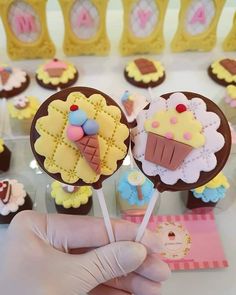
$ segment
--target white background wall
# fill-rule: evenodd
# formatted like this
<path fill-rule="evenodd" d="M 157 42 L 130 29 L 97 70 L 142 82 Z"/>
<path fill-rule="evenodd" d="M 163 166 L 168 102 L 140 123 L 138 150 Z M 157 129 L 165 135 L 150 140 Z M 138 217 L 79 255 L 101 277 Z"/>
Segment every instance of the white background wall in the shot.
<path fill-rule="evenodd" d="M 110 0 L 109 3 L 109 9 L 121 9 L 122 5 L 121 6 L 122 1 L 120 0 Z M 57 10 L 59 9 L 58 2 L 57 0 L 48 0 L 48 9 L 53 10 Z M 169 0 L 169 8 L 175 8 L 179 6 L 180 0 Z M 236 7 L 236 0 L 227 0 L 226 2 L 226 6 Z"/>

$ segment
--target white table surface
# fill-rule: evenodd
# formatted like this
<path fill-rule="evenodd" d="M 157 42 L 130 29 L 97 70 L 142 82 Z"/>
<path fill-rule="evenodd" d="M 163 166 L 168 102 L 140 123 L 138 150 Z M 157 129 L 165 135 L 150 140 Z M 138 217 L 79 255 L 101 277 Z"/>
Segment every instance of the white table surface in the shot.
<path fill-rule="evenodd" d="M 188 53 L 174 54 L 170 52 L 169 45 L 176 28 L 178 11 L 174 9 L 168 9 L 165 25 L 165 32 L 167 43 L 167 47 L 164 53 L 155 57 L 162 61 L 166 68 L 167 78 L 163 84 L 153 90 L 154 95 L 159 95 L 167 92 L 180 90 L 198 92 L 219 103 L 225 91 L 223 87 L 219 86 L 209 79 L 206 70 L 210 62 L 223 56 L 235 57 L 236 53 L 223 53 L 220 45 L 231 26 L 234 10 L 230 8 L 225 8 L 221 17 L 218 32 L 219 37 L 217 47 L 210 53 Z M 216 220 L 229 264 L 229 268 L 221 270 L 178 272 L 173 273 L 172 278 L 163 285 L 163 294 L 168 295 L 172 294 L 211 295 L 236 295 L 236 206 L 233 183 L 229 198 L 222 203 L 216 213 Z M 68 58 L 78 67 L 80 74 L 78 85 L 95 87 L 111 95 L 114 99 L 118 99 L 124 90 L 128 89 L 132 92 L 147 94 L 146 90 L 140 90 L 128 84 L 123 77 L 123 70 L 125 65 L 132 57 L 120 57 L 117 50 L 122 28 L 122 14 L 118 11 L 109 10 L 108 17 L 108 31 L 112 45 L 112 49 L 110 55 L 106 57 L 82 57 Z M 26 188 L 31 195 L 35 197 L 37 211 L 45 212 L 51 206 L 45 198 L 46 186 L 52 180 L 43 174 L 37 175 L 28 166 L 33 157 L 31 153 L 24 155 L 19 150 L 29 150 L 29 144 L 27 140 L 20 140 L 16 142 L 9 142 L 9 146 L 14 150 L 13 161 L 9 176 L 16 176 L 21 180 L 28 179 Z M 58 46 L 57 55 L 60 59 L 64 57 L 61 47 L 62 43 L 64 30 L 61 12 L 51 10 L 48 14 L 48 21 L 51 35 Z M 179 193 L 164 193 L 161 199 L 161 204 L 158 213 L 163 214 L 183 213 L 184 209 L 183 203 Z M 0 23 L 0 57 L 2 62 L 21 67 L 29 71 L 33 78 L 35 69 L 41 62 L 40 60 L 11 62 L 6 55 L 5 48 L 6 43 L 3 29 Z M 114 178 L 105 183 L 105 194 L 110 196 L 107 200 L 110 213 L 114 217 L 117 212 L 114 194 Z M 43 102 L 52 92 L 39 88 L 33 79 L 31 85 L 25 94 L 38 96 Z M 236 172 L 235 155 L 226 168 L 226 172 L 232 182 L 234 181 Z M 0 227 L 0 245 L 4 242 L 5 226 Z M 99 206 L 95 200 L 94 209 L 95 215 L 100 215 Z M 36 177 L 38 186 L 34 185 Z"/>

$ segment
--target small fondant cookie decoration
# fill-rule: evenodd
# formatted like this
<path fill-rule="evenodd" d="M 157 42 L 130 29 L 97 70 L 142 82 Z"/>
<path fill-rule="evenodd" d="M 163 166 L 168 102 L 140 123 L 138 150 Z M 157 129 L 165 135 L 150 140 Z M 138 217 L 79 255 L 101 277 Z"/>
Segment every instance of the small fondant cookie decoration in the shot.
<path fill-rule="evenodd" d="M 232 85 L 228 85 L 230 86 L 227 86 L 226 91 L 227 92 L 225 97 L 225 101 L 230 107 L 235 109 L 235 117 L 236 115 L 236 86 Z"/>
<path fill-rule="evenodd" d="M 126 92 L 122 95 L 121 100 L 122 104 L 124 107 L 125 111 L 128 116 L 131 116 L 134 110 L 134 100 L 133 100 L 131 95 L 130 95 L 129 91 L 124 91 Z"/>
<path fill-rule="evenodd" d="M 136 169 L 132 169 L 123 173 L 120 178 L 118 183 L 117 192 L 117 197 L 121 212 L 131 215 L 141 214 L 143 215 L 152 196 L 154 186 L 152 182 L 145 177 L 140 171 Z"/>
<path fill-rule="evenodd" d="M 150 104 L 148 108 L 141 111 L 137 119 L 137 127 L 133 129 L 133 139 L 134 143 L 133 152 L 134 157 L 138 165 L 160 191 L 165 190 L 184 190 L 188 188 L 192 189 L 206 183 L 216 176 L 222 169 L 228 159 L 231 143 L 231 136 L 229 126 L 227 121 L 220 109 L 213 102 L 198 94 L 186 92 L 181 93 L 177 93 L 167 94 L 154 100 Z"/>
<path fill-rule="evenodd" d="M 67 214 L 73 214 L 78 215 L 76 214 L 84 215 L 88 214 L 91 209 L 92 205 L 92 188 L 89 186 L 81 186 L 79 187 L 63 184 L 57 181 L 54 181 L 51 186 L 52 189 L 51 194 L 52 198 L 54 198 L 56 209 L 58 213 Z"/>
<path fill-rule="evenodd" d="M 216 177 L 206 184 L 193 190 L 189 191 L 187 203 L 186 207 L 189 209 L 193 209 L 205 207 L 215 207 L 217 203 L 225 197 L 226 192 L 229 187 L 229 184 L 227 179 L 225 175 L 221 172 L 216 176 Z"/>
<path fill-rule="evenodd" d="M 5 172 L 9 170 L 11 157 L 11 152 L 4 143 L 3 139 L 0 138 L 0 172 Z"/>
<path fill-rule="evenodd" d="M 77 81 L 78 77 L 78 72 L 74 65 L 72 63 L 65 61 L 57 60 L 59 59 L 53 58 L 55 59 L 51 60 L 44 64 L 40 66 L 36 72 L 36 80 L 40 86 L 47 89 L 54 90 L 60 89 L 67 88 L 72 85 Z"/>
<path fill-rule="evenodd" d="M 31 210 L 33 206 L 32 200 L 31 199 L 25 190 L 23 184 L 19 183 L 17 180 L 13 179 L 5 179 L 0 181 L 0 223 L 3 224 L 9 224 L 16 214 L 24 210 Z"/>
<path fill-rule="evenodd" d="M 74 104 L 70 108 L 70 112 L 68 117 L 69 119 L 69 124 L 67 128 L 67 135 L 68 139 L 75 143 L 79 150 L 81 154 L 86 160 L 95 173 L 99 175 L 101 172 L 101 163 L 99 143 L 98 136 L 99 129 L 99 125 L 96 120 L 88 119 L 87 113 L 80 109 L 79 110 L 79 106 Z"/>
<path fill-rule="evenodd" d="M 234 85 L 236 85 L 236 59 L 227 58 L 225 59 L 221 59 L 216 61 L 209 66 L 208 71 L 209 76 L 217 83 L 223 86 L 227 86 L 231 84 Z"/>
<path fill-rule="evenodd" d="M 165 77 L 165 72 L 164 68 L 160 62 L 158 61 L 145 58 L 139 58 L 132 61 L 130 62 L 126 65 L 124 73 L 126 80 L 133 85 L 137 87 L 144 88 L 155 87 L 159 85 L 164 81 Z"/>
<path fill-rule="evenodd" d="M 34 154 L 39 164 L 47 173 L 60 182 L 76 186 L 90 184 L 95 187 L 96 184 L 100 184 L 106 178 L 113 174 L 119 167 L 122 163 L 127 153 L 129 144 L 129 130 L 125 116 L 121 111 L 117 104 L 107 95 L 95 89 L 83 87 L 75 87 L 64 90 L 53 95 L 41 105 L 33 121 L 31 131 L 31 143 Z"/>
<path fill-rule="evenodd" d="M 34 96 L 30 96 L 20 95 L 21 96 L 14 97 L 13 100 L 8 103 L 8 109 L 11 117 L 14 118 L 21 120 L 25 119 L 29 119 L 33 117 L 36 113 L 38 109 L 40 104 L 39 100 L 35 97 Z"/>
<path fill-rule="evenodd" d="M 216 34 L 218 22 L 224 5 L 226 0 L 203 0 L 199 1 L 195 0 L 182 0 L 179 15 L 179 23 L 178 27 L 171 44 L 172 51 L 176 52 L 189 51 L 209 51 L 213 49 L 216 43 Z"/>
<path fill-rule="evenodd" d="M 16 68 L 12 68 L 4 64 L 0 64 L 0 98 L 9 98 L 17 95 L 24 91 L 28 86 L 30 82 L 30 79 L 26 72 L 20 69 Z"/>

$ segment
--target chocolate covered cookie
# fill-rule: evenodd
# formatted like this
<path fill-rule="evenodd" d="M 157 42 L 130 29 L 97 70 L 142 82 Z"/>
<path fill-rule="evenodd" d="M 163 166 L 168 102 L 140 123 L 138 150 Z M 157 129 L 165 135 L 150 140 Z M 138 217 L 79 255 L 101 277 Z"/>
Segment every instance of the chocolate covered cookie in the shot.
<path fill-rule="evenodd" d="M 18 68 L 13 68 L 5 64 L 0 64 L 0 98 L 10 98 L 17 95 L 21 93 L 29 86 L 30 80 L 28 74 L 24 71 Z"/>
<path fill-rule="evenodd" d="M 65 61 L 59 60 L 55 58 L 55 59 L 51 60 L 48 62 L 40 66 L 36 72 L 36 80 L 38 84 L 42 87 L 50 90 L 54 90 L 67 88 L 75 84 L 78 79 L 79 73 L 78 75 L 78 71 L 76 68 L 72 63 Z"/>
<path fill-rule="evenodd" d="M 209 76 L 217 83 L 223 86 L 227 86 L 233 84 L 231 85 L 236 85 L 236 59 L 233 59 L 227 58 L 225 59 L 221 59 L 216 61 L 209 66 L 208 71 Z"/>
<path fill-rule="evenodd" d="M 124 71 L 124 75 L 127 81 L 131 84 L 137 87 L 144 88 L 155 87 L 161 84 L 165 79 L 165 72 L 164 68 L 160 62 L 158 61 L 147 58 L 138 58 L 133 61 L 129 62 L 126 66 Z"/>

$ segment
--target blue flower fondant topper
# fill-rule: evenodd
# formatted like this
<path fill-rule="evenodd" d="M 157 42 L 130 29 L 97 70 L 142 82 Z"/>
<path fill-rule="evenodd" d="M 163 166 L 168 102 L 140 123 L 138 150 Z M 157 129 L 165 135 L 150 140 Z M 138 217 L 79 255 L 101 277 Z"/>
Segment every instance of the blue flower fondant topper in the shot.
<path fill-rule="evenodd" d="M 127 171 L 123 174 L 119 180 L 118 185 L 118 189 L 117 189 L 122 199 L 127 201 L 130 205 L 142 206 L 148 204 L 152 196 L 154 190 L 154 186 L 152 182 L 145 177 L 141 172 L 135 169 L 134 169 Z"/>

